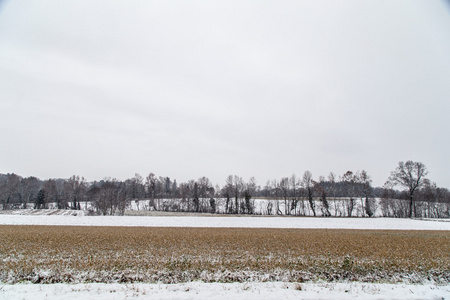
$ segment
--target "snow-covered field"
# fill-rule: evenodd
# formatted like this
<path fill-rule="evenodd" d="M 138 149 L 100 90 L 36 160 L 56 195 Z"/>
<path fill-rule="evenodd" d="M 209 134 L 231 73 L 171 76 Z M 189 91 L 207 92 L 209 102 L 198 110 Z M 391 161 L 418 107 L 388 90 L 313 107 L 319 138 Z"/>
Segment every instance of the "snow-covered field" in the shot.
<path fill-rule="evenodd" d="M 173 284 L 82 284 L 21 285 L 6 285 L 0 286 L 0 299 L 31 299 L 35 300 L 46 299 L 60 300 L 83 299 L 101 300 L 112 299 L 241 299 L 245 300 L 276 299 L 400 299 L 412 300 L 417 299 L 447 299 L 450 295 L 450 286 L 420 285 L 390 284 L 346 283 L 304 283 L 300 284 L 275 282 L 259 283 L 212 283 L 190 282 L 191 283 Z"/>
<path fill-rule="evenodd" d="M 431 219 L 423 220 L 391 218 L 345 218 L 303 217 L 264 217 L 260 216 L 244 217 L 218 216 L 148 216 L 144 217 L 128 216 L 93 216 L 51 215 L 18 215 L 0 214 L 0 224 L 7 225 L 52 225 L 75 226 L 122 226 L 157 227 L 222 227 L 245 228 L 287 228 L 360 229 L 395 230 L 450 230 L 450 220 L 446 219 Z"/>

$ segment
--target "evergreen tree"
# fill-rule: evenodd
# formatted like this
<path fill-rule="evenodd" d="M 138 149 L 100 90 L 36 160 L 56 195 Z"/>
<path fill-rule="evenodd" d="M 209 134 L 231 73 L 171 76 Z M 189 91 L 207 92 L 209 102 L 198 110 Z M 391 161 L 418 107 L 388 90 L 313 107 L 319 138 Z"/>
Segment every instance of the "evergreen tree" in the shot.
<path fill-rule="evenodd" d="M 42 189 L 40 189 L 37 196 L 36 201 L 36 208 L 39 209 L 43 208 L 44 207 L 45 199 L 45 191 Z"/>

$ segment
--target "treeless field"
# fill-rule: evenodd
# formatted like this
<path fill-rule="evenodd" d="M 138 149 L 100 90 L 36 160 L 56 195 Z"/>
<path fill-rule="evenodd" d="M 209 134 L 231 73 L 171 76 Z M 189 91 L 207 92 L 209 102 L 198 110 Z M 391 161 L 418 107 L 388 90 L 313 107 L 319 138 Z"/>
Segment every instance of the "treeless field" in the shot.
<path fill-rule="evenodd" d="M 104 227 L 38 226 L 0 226 L 0 280 L 4 283 L 13 283 L 27 281 L 38 283 L 77 282 L 159 282 L 170 283 L 202 280 L 207 282 L 260 281 L 283 281 L 298 282 L 321 279 L 329 281 L 342 280 L 356 280 L 372 282 L 421 282 L 431 280 L 440 283 L 450 283 L 450 231 L 388 231 L 366 230 L 312 229 L 194 228 Z"/>

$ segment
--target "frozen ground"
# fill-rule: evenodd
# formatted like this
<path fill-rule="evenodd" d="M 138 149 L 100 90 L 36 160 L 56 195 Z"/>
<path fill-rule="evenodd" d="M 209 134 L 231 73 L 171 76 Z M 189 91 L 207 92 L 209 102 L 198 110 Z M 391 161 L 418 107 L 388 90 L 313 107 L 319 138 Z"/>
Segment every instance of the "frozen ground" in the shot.
<path fill-rule="evenodd" d="M 82 299 L 104 300 L 109 299 L 236 299 L 250 300 L 269 299 L 395 299 L 405 299 L 409 300 L 420 299 L 448 299 L 450 295 L 450 286 L 390 284 L 344 283 L 304 283 L 300 284 L 275 282 L 261 283 L 211 283 L 192 282 L 180 284 L 79 284 L 74 285 L 68 284 L 35 285 L 31 284 L 0 285 L 0 299 L 31 299 L 35 300 L 46 299 L 59 299 L 63 300 Z"/>
<path fill-rule="evenodd" d="M 356 218 L 292 217 L 254 217 L 208 216 L 149 216 L 145 217 L 127 216 L 114 216 L 52 215 L 50 211 L 50 214 L 44 215 L 22 215 L 0 214 L 0 225 L 54 225 L 77 226 L 132 226 L 155 227 L 234 227 L 257 228 L 295 228 L 360 229 L 397 230 L 450 230 L 450 220 L 434 219 L 423 220 L 391 218 Z"/>
<path fill-rule="evenodd" d="M 34 284 L 0 285 L 0 299 L 31 299 L 35 300 L 48 299 L 93 299 L 97 300 L 108 299 L 234 299 L 355 299 L 450 299 L 450 286 L 427 283 L 422 285 L 392 284 L 378 284 L 357 282 L 345 283 L 300 283 L 302 284 L 276 282 L 214 283 L 191 282 L 180 284 L 59 284 L 50 284 L 46 285 Z M 153 217 L 107 216 L 59 215 L 57 211 L 48 210 L 37 212 L 31 211 L 26 215 L 0 214 L 0 224 L 11 225 L 64 225 L 87 226 L 116 226 L 213 227 L 284 228 L 323 228 L 372 229 L 422 230 L 450 230 L 450 220 L 423 220 L 376 218 L 354 218 L 268 217 L 194 216 L 161 216 Z"/>

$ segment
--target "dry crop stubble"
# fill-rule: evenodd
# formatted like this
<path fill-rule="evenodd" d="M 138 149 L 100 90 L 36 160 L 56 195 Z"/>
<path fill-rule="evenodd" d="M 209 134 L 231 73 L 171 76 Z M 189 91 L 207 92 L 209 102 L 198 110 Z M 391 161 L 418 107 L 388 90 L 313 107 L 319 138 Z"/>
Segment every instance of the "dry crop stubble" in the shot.
<path fill-rule="evenodd" d="M 443 283 L 450 283 L 450 233 L 446 231 L 389 231 L 365 230 L 214 228 L 96 227 L 46 226 L 0 226 L 0 260 L 0 281 L 13 283 L 25 281 L 51 283 L 60 282 L 159 282 L 172 283 L 196 280 L 228 282 L 237 281 L 288 281 L 297 282 L 321 279 L 330 281 L 339 280 L 359 280 L 371 282 L 420 282 L 427 280 Z"/>

